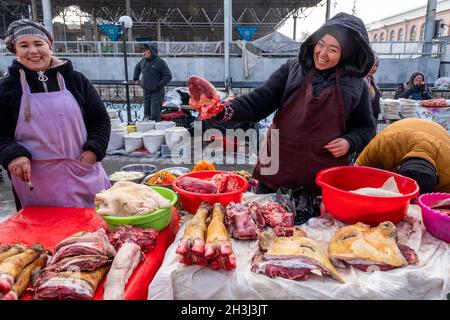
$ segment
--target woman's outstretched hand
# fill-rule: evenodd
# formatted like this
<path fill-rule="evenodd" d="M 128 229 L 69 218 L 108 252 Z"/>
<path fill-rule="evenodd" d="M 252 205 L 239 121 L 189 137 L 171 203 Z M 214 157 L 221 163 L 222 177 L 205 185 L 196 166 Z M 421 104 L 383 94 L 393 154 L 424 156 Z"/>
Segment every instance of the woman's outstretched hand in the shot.
<path fill-rule="evenodd" d="M 16 158 L 11 161 L 8 166 L 8 171 L 13 175 L 19 177 L 22 181 L 27 182 L 30 180 L 31 174 L 31 164 L 29 158 L 25 157 L 26 156 L 22 156 L 17 158 Z"/>
<path fill-rule="evenodd" d="M 328 150 L 329 152 L 333 154 L 334 157 L 341 157 L 347 154 L 350 149 L 350 144 L 346 139 L 342 138 L 338 138 L 334 140 L 333 140 L 327 144 L 324 148 Z"/>

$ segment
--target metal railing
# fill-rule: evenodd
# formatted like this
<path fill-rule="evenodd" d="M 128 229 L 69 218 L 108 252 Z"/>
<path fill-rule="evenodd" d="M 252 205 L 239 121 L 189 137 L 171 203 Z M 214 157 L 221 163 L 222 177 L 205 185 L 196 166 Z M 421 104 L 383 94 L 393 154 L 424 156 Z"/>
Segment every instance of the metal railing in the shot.
<path fill-rule="evenodd" d="M 123 46 L 122 42 L 102 41 L 54 41 L 54 51 L 55 55 L 64 56 L 123 56 Z M 214 42 L 157 42 L 160 56 L 224 56 L 224 43 L 220 41 Z M 378 53 L 381 58 L 415 58 L 428 55 L 422 52 L 423 48 L 424 42 L 372 42 L 370 46 Z M 443 41 L 433 41 L 431 56 L 438 58 L 446 54 L 447 42 Z M 142 42 L 127 42 L 127 54 L 131 56 L 142 56 Z M 242 51 L 235 42 L 231 42 L 230 56 L 240 56 Z M 297 55 L 297 53 L 265 53 L 263 52 L 258 55 L 265 56 L 281 56 L 292 57 Z M 10 55 L 4 44 L 0 44 L 0 55 Z"/>
<path fill-rule="evenodd" d="M 372 42 L 371 47 L 376 51 L 380 58 L 416 58 L 425 56 L 429 56 L 438 58 L 446 54 L 447 42 L 443 41 L 433 41 L 432 46 L 432 50 L 431 54 L 423 53 L 423 49 L 425 42 L 421 41 L 414 42 L 413 40 L 408 42 Z"/>

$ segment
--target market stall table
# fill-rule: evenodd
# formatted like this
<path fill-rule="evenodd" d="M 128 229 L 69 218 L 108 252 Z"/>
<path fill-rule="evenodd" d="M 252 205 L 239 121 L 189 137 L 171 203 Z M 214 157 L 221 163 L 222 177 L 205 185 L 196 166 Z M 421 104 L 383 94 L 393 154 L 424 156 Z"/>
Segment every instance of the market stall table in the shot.
<path fill-rule="evenodd" d="M 305 299 L 445 299 L 450 290 L 450 245 L 430 235 L 423 227 L 421 220 L 420 207 L 411 205 L 406 219 L 397 224 L 399 240 L 416 251 L 419 259 L 419 264 L 386 271 L 363 272 L 352 267 L 336 269 L 346 283 L 340 283 L 329 277 L 320 277 L 312 275 L 307 281 L 296 281 L 280 278 L 270 278 L 264 275 L 251 272 L 251 260 L 258 247 L 257 241 L 232 240 L 233 251 L 236 256 L 237 269 L 232 271 L 216 271 L 196 265 L 187 266 L 179 263 L 179 256 L 175 252 L 179 240 L 183 235 L 186 223 L 182 225 L 175 241 L 168 249 L 163 263 L 149 287 L 149 299 L 221 299 L 242 300 L 255 299 L 260 300 L 267 299 L 280 300 Z M 344 224 L 328 216 L 321 218 L 314 218 L 299 227 L 315 240 L 326 250 L 333 234 Z"/>
<path fill-rule="evenodd" d="M 78 232 L 83 231 L 93 232 L 100 228 L 107 230 L 104 220 L 96 213 L 94 209 L 76 208 L 46 207 L 26 207 L 0 224 L 0 244 L 13 244 L 19 242 L 30 246 L 36 243 L 40 243 L 47 249 L 53 251 L 55 245 L 64 239 Z M 160 267 L 167 249 L 173 241 L 179 228 L 179 216 L 174 208 L 170 224 L 163 230 L 159 234 L 156 246 L 153 250 L 147 253 L 144 261 L 138 265 L 126 286 L 124 296 L 126 300 L 139 300 L 146 299 L 148 287 L 158 269 Z M 103 284 L 106 278 L 105 276 L 94 297 L 95 301 L 103 299 Z M 30 295 L 26 294 L 23 299 L 31 299 Z"/>

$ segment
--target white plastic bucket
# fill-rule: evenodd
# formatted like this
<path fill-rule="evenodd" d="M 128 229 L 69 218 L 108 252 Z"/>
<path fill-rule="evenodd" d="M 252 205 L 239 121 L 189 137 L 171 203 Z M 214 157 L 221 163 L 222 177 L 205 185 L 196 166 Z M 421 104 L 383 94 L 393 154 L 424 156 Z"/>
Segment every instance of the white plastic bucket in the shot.
<path fill-rule="evenodd" d="M 111 151 L 123 149 L 124 147 L 124 136 L 125 136 L 127 132 L 126 127 L 120 126 L 114 126 L 111 130 L 110 139 L 108 145 L 107 151 Z"/>
<path fill-rule="evenodd" d="M 135 132 L 124 135 L 124 139 L 125 151 L 128 153 L 135 151 L 143 147 L 143 142 L 142 133 Z"/>
<path fill-rule="evenodd" d="M 148 121 L 136 122 L 136 127 L 138 132 L 144 133 L 155 129 L 155 121 L 151 120 Z"/>
<path fill-rule="evenodd" d="M 115 110 L 109 110 L 107 111 L 109 116 L 111 119 L 118 118 L 118 112 Z"/>
<path fill-rule="evenodd" d="M 164 131 L 160 130 L 151 130 L 143 134 L 143 143 L 145 147 L 150 153 L 154 153 L 158 151 L 162 147 L 160 146 L 164 143 L 165 137 Z"/>
<path fill-rule="evenodd" d="M 156 122 L 155 125 L 155 130 L 165 130 L 169 128 L 177 126 L 176 125 L 176 123 L 172 121 L 163 121 L 159 122 Z"/>
<path fill-rule="evenodd" d="M 177 145 L 180 141 L 184 141 L 186 144 L 188 140 L 185 138 L 190 138 L 189 133 L 187 129 L 183 127 L 172 127 L 165 130 L 165 141 L 169 149 L 172 150 L 176 144 Z"/>
<path fill-rule="evenodd" d="M 110 121 L 111 121 L 111 125 L 112 127 L 116 127 L 121 125 L 121 119 L 119 118 L 111 118 Z"/>

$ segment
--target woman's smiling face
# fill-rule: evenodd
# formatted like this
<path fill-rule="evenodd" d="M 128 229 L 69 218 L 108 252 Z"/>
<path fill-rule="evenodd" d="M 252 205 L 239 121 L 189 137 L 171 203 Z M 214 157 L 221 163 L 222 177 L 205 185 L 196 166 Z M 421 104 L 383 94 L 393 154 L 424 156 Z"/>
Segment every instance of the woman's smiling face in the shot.
<path fill-rule="evenodd" d="M 51 55 L 52 53 L 49 44 L 43 39 L 37 36 L 31 35 L 27 35 L 19 38 L 17 42 L 15 43 L 16 57 L 18 61 L 31 70 L 36 71 L 42 71 L 46 70 L 50 67 L 51 61 Z"/>
<path fill-rule="evenodd" d="M 326 70 L 337 66 L 341 58 L 341 47 L 337 39 L 332 36 L 326 33 L 316 44 L 314 48 L 314 62 L 316 70 Z"/>

